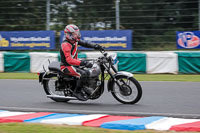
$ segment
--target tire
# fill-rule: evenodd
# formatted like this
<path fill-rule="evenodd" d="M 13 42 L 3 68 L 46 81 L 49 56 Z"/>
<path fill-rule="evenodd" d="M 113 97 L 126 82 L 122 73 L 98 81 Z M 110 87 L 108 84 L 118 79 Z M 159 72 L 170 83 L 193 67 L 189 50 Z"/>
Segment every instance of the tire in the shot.
<path fill-rule="evenodd" d="M 141 99 L 142 95 L 142 88 L 138 81 L 135 78 L 131 77 L 128 78 L 128 77 L 124 75 L 120 75 L 116 77 L 116 78 L 120 84 L 120 85 L 123 89 L 124 90 L 120 90 L 119 86 L 113 81 L 111 85 L 111 92 L 114 98 L 118 101 L 124 104 L 134 104 L 136 103 Z M 130 97 L 133 95 L 135 97 Z M 126 84 L 128 83 L 129 85 Z M 121 81 L 122 80 L 124 81 Z"/>
<path fill-rule="evenodd" d="M 43 82 L 43 86 L 44 90 L 47 95 L 56 95 L 63 96 L 64 94 L 63 90 L 62 92 L 61 90 L 59 95 L 57 90 L 56 92 L 55 89 L 55 81 L 57 81 L 57 77 L 56 76 L 52 76 L 51 78 L 50 76 L 48 80 L 44 80 Z M 58 98 L 49 98 L 56 102 L 67 102 L 70 100 Z M 54 86 L 51 85 L 54 84 Z M 51 82 L 52 80 L 52 84 Z"/>

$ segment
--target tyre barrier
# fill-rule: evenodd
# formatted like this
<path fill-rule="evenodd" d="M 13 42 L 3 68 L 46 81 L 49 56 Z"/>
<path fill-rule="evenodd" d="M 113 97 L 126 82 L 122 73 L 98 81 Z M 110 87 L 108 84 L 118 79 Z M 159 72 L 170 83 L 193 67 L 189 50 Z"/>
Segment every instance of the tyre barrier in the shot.
<path fill-rule="evenodd" d="M 19 122 L 32 123 L 37 123 L 58 124 L 77 125 L 86 126 L 104 128 L 108 129 L 125 130 L 146 130 L 150 129 L 164 131 L 164 130 L 183 131 L 200 131 L 200 119 L 193 119 L 177 118 L 161 116 L 140 117 L 138 116 L 119 116 L 103 114 L 75 114 L 48 112 L 18 112 L 14 111 L 0 110 L 0 124 L 3 123 Z"/>
<path fill-rule="evenodd" d="M 200 74 L 200 52 L 198 51 L 187 52 L 165 51 L 154 52 L 152 51 L 144 52 L 132 51 L 120 52 L 108 51 L 108 53 L 112 55 L 116 55 L 119 61 L 116 67 L 119 71 L 125 71 L 133 73 L 146 73 L 151 74 L 160 73 L 185 74 Z M 60 56 L 59 52 L 30 52 L 26 53 L 8 52 L 0 52 L 0 72 L 30 72 L 35 73 L 40 72 L 43 68 L 48 69 L 49 61 L 60 61 Z M 78 58 L 91 59 L 98 58 L 102 54 L 99 52 L 82 52 L 78 54 Z"/>

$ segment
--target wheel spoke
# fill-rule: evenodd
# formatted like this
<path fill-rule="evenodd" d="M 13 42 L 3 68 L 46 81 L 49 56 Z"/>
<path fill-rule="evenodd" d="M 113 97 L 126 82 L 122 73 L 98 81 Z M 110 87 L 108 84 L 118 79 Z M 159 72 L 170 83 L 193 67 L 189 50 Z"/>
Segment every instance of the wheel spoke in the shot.
<path fill-rule="evenodd" d="M 57 91 L 56 89 L 56 85 L 55 85 L 57 80 L 55 79 L 57 78 L 52 78 L 49 80 L 48 87 L 49 93 L 52 95 L 56 95 L 63 96 L 64 94 L 64 92 L 62 91 Z"/>
<path fill-rule="evenodd" d="M 130 86 L 130 79 L 129 81 L 128 79 L 126 84 Z"/>

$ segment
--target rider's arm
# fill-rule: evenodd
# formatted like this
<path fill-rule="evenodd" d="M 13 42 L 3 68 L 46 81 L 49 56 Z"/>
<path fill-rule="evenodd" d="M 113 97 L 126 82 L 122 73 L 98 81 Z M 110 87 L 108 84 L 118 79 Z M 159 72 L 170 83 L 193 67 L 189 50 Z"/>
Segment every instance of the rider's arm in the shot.
<path fill-rule="evenodd" d="M 79 45 L 89 48 L 93 48 L 97 50 L 104 50 L 104 48 L 100 45 L 93 43 L 91 43 L 83 41 L 80 40 L 78 43 Z"/>
<path fill-rule="evenodd" d="M 95 48 L 95 45 L 97 44 L 87 42 L 85 41 L 80 40 L 78 43 L 78 45 L 80 45 L 87 48 Z"/>
<path fill-rule="evenodd" d="M 67 43 L 64 43 L 61 45 L 62 49 L 62 50 L 65 56 L 66 62 L 70 65 L 80 66 L 81 61 L 77 59 L 73 59 L 71 56 L 71 51 L 72 47 L 71 44 Z"/>

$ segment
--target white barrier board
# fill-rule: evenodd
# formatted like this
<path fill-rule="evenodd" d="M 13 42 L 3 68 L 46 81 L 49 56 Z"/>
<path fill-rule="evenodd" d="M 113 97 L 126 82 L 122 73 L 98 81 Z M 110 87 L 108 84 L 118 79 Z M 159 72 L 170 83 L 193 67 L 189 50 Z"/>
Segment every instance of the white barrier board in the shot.
<path fill-rule="evenodd" d="M 86 55 L 86 59 L 98 59 L 98 57 L 103 56 L 100 52 L 84 52 Z M 117 56 L 117 53 L 113 52 L 108 52 L 108 56 L 112 55 L 113 56 Z M 116 64 L 114 66 L 118 71 L 118 65 Z"/>
<path fill-rule="evenodd" d="M 0 72 L 4 72 L 4 59 L 3 52 L 0 52 Z"/>
<path fill-rule="evenodd" d="M 28 53 L 30 54 L 30 70 L 32 73 L 36 73 L 42 71 L 43 69 L 43 65 L 45 69 L 48 70 L 49 60 L 50 62 L 54 61 L 58 61 L 58 54 L 56 53 L 52 53 L 36 52 L 32 52 Z"/>
<path fill-rule="evenodd" d="M 147 59 L 146 57 L 147 63 L 146 61 L 147 65 L 147 73 L 170 73 L 177 74 L 178 72 L 178 57 L 176 53 L 172 52 L 149 52 L 145 53 L 147 54 Z"/>

